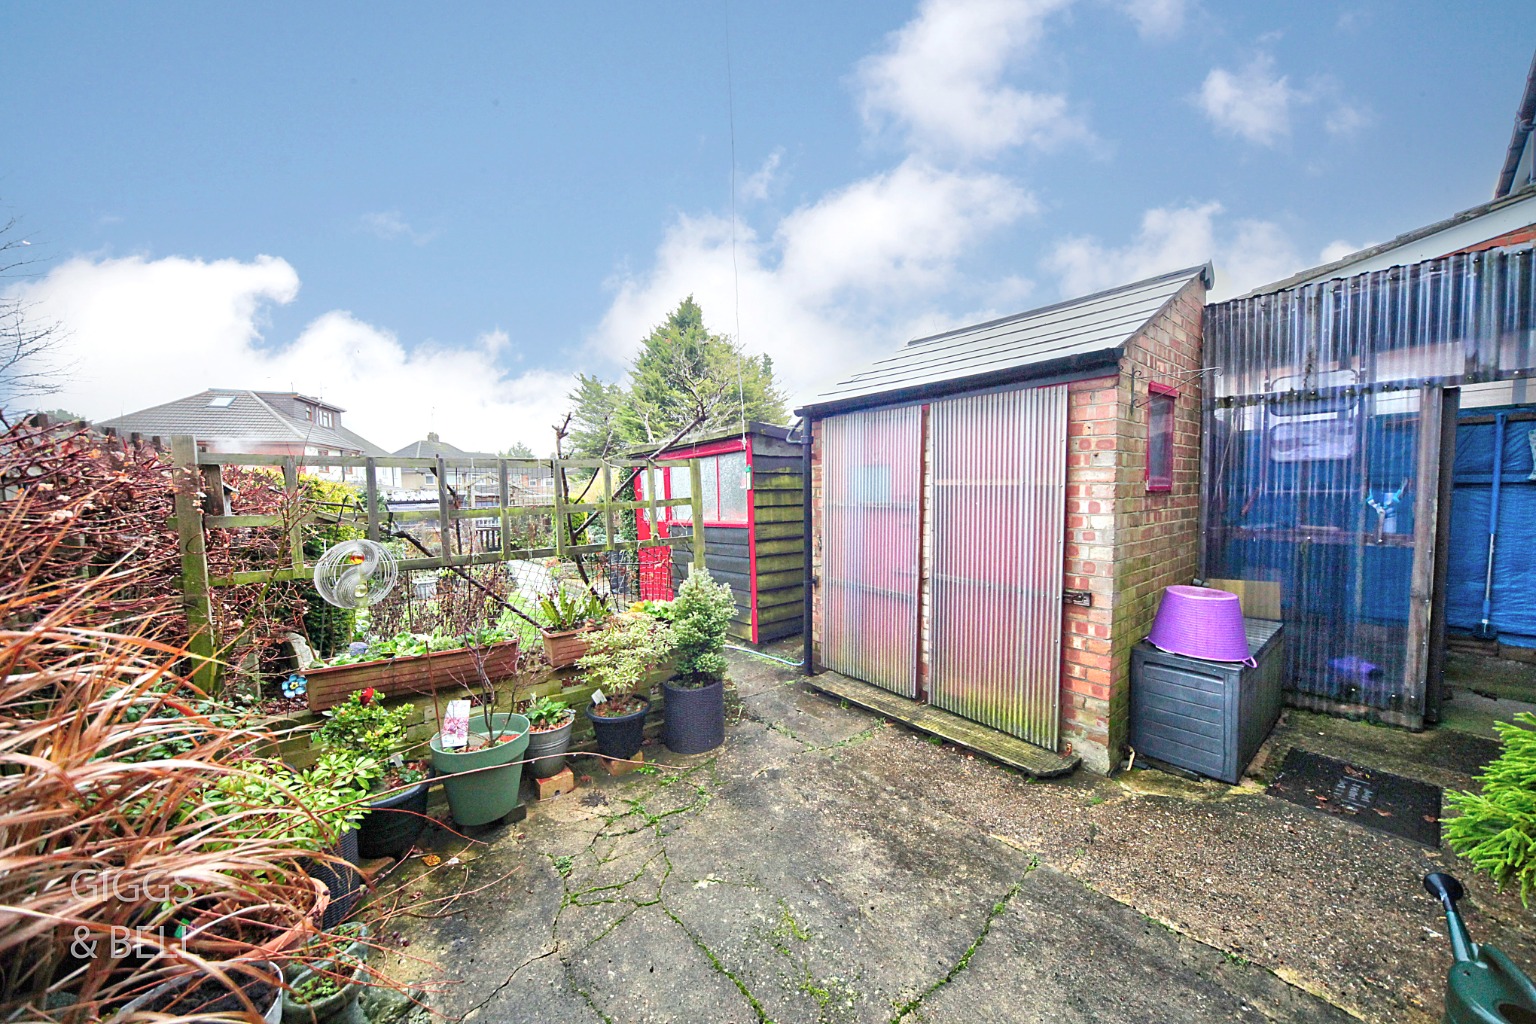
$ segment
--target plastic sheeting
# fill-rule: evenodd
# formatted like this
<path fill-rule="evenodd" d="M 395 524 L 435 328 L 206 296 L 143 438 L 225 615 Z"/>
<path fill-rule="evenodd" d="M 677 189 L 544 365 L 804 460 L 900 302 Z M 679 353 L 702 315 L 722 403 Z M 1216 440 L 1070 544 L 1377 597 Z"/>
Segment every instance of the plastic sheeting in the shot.
<path fill-rule="evenodd" d="M 1421 713 L 1422 693 L 1404 684 L 1413 542 L 1419 419 L 1417 412 L 1380 411 L 1374 395 L 1366 394 L 1342 418 L 1335 414 L 1333 436 L 1349 441 L 1314 450 L 1317 457 L 1281 459 L 1276 427 L 1290 428 L 1295 421 L 1263 403 L 1210 411 L 1206 576 L 1274 581 L 1281 585 L 1290 689 L 1328 701 L 1416 715 Z M 1285 412 L 1317 408 L 1303 403 L 1286 407 Z"/>
<path fill-rule="evenodd" d="M 1536 529 L 1536 481 L 1532 480 L 1532 421 L 1513 420 L 1505 423 L 1497 541 L 1495 551 L 1490 622 L 1504 644 L 1536 648 Z M 1480 624 L 1487 562 L 1489 521 L 1496 428 L 1493 423 L 1463 423 L 1458 426 L 1446 599 L 1446 622 L 1451 629 L 1472 630 Z M 1484 408 L 1468 414 L 1480 420 L 1502 410 Z M 1529 414 L 1530 407 L 1515 407 L 1501 411 Z"/>

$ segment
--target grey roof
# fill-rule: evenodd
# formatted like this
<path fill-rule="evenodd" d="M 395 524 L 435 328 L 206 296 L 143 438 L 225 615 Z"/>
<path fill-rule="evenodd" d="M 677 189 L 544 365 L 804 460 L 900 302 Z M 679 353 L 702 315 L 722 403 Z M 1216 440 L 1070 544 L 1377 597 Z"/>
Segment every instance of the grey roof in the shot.
<path fill-rule="evenodd" d="M 135 433 L 166 438 L 173 434 L 192 434 L 200 440 L 224 442 L 229 445 L 269 443 L 301 443 L 318 447 L 361 452 L 366 455 L 386 455 L 382 449 L 344 427 L 329 428 L 288 415 L 262 396 L 279 394 L 292 398 L 292 394 L 230 389 L 209 389 L 194 395 L 97 423 L 97 427 L 114 429 L 121 434 Z M 229 398 L 228 404 L 217 406 L 209 404 L 216 398 Z M 337 407 L 318 401 L 333 411 Z"/>
<path fill-rule="evenodd" d="M 1526 190 L 1513 193 L 1462 211 L 1440 221 L 1400 234 L 1392 239 L 1349 254 L 1335 261 L 1301 271 L 1284 279 L 1253 289 L 1237 298 L 1248 298 L 1288 289 L 1316 281 L 1349 276 L 1348 268 L 1394 250 L 1510 207 L 1536 201 L 1536 193 Z M 1409 263 L 1417 263 L 1421 260 L 1405 260 Z M 1449 254 L 1440 252 L 1436 256 Z"/>
<path fill-rule="evenodd" d="M 394 452 L 393 456 L 408 458 L 434 458 L 440 456 L 447 458 L 461 458 L 494 460 L 499 458 L 498 454 L 463 450 L 441 440 L 437 435 L 429 433 L 427 438 L 414 442 Z"/>
<path fill-rule="evenodd" d="M 1116 362 L 1125 343 L 1197 276 L 1209 287 L 1213 278 L 1210 264 L 1180 270 L 1069 301 L 911 341 L 814 398 L 797 412 L 818 415 L 838 409 L 884 404 L 924 396 L 961 391 L 1098 367 Z"/>

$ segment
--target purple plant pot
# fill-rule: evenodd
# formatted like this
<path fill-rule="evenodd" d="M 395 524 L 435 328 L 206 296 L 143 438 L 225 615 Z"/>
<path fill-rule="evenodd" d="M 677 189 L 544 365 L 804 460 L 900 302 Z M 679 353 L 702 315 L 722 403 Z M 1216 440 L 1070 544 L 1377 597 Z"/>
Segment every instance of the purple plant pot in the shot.
<path fill-rule="evenodd" d="M 1166 588 L 1148 639 L 1151 644 L 1167 652 L 1210 661 L 1253 663 L 1246 637 L 1240 601 L 1236 594 L 1216 589 L 1190 586 L 1172 586 Z"/>

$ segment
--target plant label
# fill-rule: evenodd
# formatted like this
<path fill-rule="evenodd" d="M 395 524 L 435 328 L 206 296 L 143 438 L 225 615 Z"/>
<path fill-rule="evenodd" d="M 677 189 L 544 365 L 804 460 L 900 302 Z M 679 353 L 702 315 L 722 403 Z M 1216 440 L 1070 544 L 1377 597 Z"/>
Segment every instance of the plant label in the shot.
<path fill-rule="evenodd" d="M 442 724 L 442 742 L 445 749 L 457 749 L 467 746 L 470 709 L 470 701 L 466 699 L 451 700 L 447 705 Z"/>
<path fill-rule="evenodd" d="M 600 689 L 595 689 L 592 694 L 592 703 L 595 705 L 599 705 L 606 702 L 606 698 Z"/>

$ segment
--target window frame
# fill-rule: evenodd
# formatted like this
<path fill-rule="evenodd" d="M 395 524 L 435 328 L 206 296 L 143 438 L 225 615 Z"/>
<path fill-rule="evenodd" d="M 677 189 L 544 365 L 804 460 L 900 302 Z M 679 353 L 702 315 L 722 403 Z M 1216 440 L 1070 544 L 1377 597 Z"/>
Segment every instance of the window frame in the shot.
<path fill-rule="evenodd" d="M 1172 491 L 1175 460 L 1176 420 L 1178 391 L 1176 387 L 1149 382 L 1147 401 L 1147 436 L 1144 463 L 1144 477 L 1147 493 L 1166 493 Z M 1163 400 L 1167 402 L 1167 418 L 1160 432 L 1166 439 L 1166 475 L 1153 474 L 1153 434 L 1157 407 Z"/>

